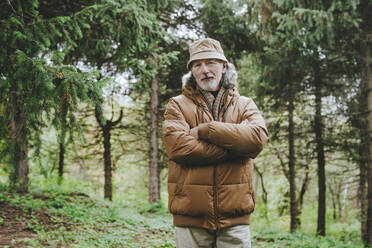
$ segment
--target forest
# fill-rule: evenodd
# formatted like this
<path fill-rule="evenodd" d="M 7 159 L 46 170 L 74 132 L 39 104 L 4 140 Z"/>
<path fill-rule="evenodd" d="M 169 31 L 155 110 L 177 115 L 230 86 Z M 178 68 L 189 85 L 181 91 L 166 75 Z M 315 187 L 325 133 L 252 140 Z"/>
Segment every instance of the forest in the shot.
<path fill-rule="evenodd" d="M 162 140 L 162 126 L 164 111 L 169 99 L 181 93 L 182 76 L 188 72 L 189 45 L 199 38 L 210 37 L 220 41 L 226 57 L 238 70 L 239 94 L 253 98 L 264 118 L 270 135 L 267 145 L 254 161 L 255 210 L 251 218 L 252 247 L 372 247 L 372 14 L 372 0 L 366 0 L 145 0 L 0 0 L 0 247 L 175 247 L 174 228 L 168 208 L 167 173 L 168 160 Z"/>

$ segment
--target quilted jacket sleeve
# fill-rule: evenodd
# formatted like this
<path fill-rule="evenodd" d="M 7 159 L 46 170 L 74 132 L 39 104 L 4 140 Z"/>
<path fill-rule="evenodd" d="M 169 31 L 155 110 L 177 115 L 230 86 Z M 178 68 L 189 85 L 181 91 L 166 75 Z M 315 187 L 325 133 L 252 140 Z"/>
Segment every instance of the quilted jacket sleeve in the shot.
<path fill-rule="evenodd" d="M 190 130 L 190 125 L 187 123 L 179 105 L 174 99 L 171 99 L 168 104 L 164 115 L 165 119 L 163 123 L 163 140 L 169 159 L 174 161 L 177 163 L 192 166 L 206 165 L 226 161 L 229 152 L 225 149 L 214 144 L 201 140 L 195 138 L 189 134 Z"/>
<path fill-rule="evenodd" d="M 268 133 L 263 119 L 255 103 L 249 98 L 244 98 L 244 106 L 242 119 L 242 123 L 238 124 L 213 121 L 209 123 L 204 123 L 198 126 L 199 138 L 207 141 L 227 149 L 236 155 L 254 158 L 260 153 L 268 139 Z"/>

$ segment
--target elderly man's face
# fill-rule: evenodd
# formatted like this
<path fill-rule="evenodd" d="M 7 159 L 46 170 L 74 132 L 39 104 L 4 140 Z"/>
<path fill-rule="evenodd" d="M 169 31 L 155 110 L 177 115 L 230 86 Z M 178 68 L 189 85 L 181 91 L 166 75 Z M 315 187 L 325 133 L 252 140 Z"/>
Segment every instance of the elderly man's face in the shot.
<path fill-rule="evenodd" d="M 226 68 L 225 64 L 218 60 L 214 59 L 200 59 L 202 60 L 197 60 L 193 62 L 192 61 L 192 66 L 191 70 L 194 77 L 196 81 L 198 86 L 203 89 L 209 91 L 217 91 L 220 87 L 220 81 L 222 77 L 222 76 L 224 72 L 225 74 Z"/>

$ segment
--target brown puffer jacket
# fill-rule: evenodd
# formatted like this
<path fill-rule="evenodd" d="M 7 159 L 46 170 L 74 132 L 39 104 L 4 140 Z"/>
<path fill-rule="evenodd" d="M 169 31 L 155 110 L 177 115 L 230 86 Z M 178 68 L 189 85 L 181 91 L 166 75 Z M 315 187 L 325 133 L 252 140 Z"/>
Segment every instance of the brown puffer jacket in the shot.
<path fill-rule="evenodd" d="M 224 104 L 220 112 L 219 120 L 213 120 L 213 116 L 200 92 L 195 88 L 195 84 L 191 79 L 189 74 L 184 83 L 182 94 L 169 100 L 165 113 L 165 119 L 163 125 L 163 139 L 169 159 L 168 180 L 168 188 L 169 196 L 168 207 L 174 218 L 174 226 L 180 226 L 199 227 L 214 230 L 231 226 L 250 223 L 250 215 L 254 209 L 254 193 L 252 185 L 253 164 L 252 159 L 256 157 L 263 148 L 268 138 L 268 133 L 263 119 L 254 102 L 249 98 L 239 95 L 234 80 L 225 77 L 223 86 L 227 88 L 224 98 Z M 191 128 L 198 126 L 199 140 L 189 134 Z M 228 70 L 235 70 L 231 64 Z M 243 124 L 243 120 L 249 121 Z"/>

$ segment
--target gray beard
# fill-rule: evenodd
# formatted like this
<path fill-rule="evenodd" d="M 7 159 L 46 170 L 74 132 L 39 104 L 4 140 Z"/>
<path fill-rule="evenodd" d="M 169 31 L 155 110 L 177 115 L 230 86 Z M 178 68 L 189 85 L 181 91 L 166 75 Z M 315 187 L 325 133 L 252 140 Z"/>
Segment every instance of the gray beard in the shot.
<path fill-rule="evenodd" d="M 199 85 L 198 86 L 202 89 L 208 91 L 217 91 L 220 87 L 220 83 L 218 83 L 216 79 L 212 79 L 214 80 L 211 82 L 206 83 L 202 82 L 201 81 Z"/>

